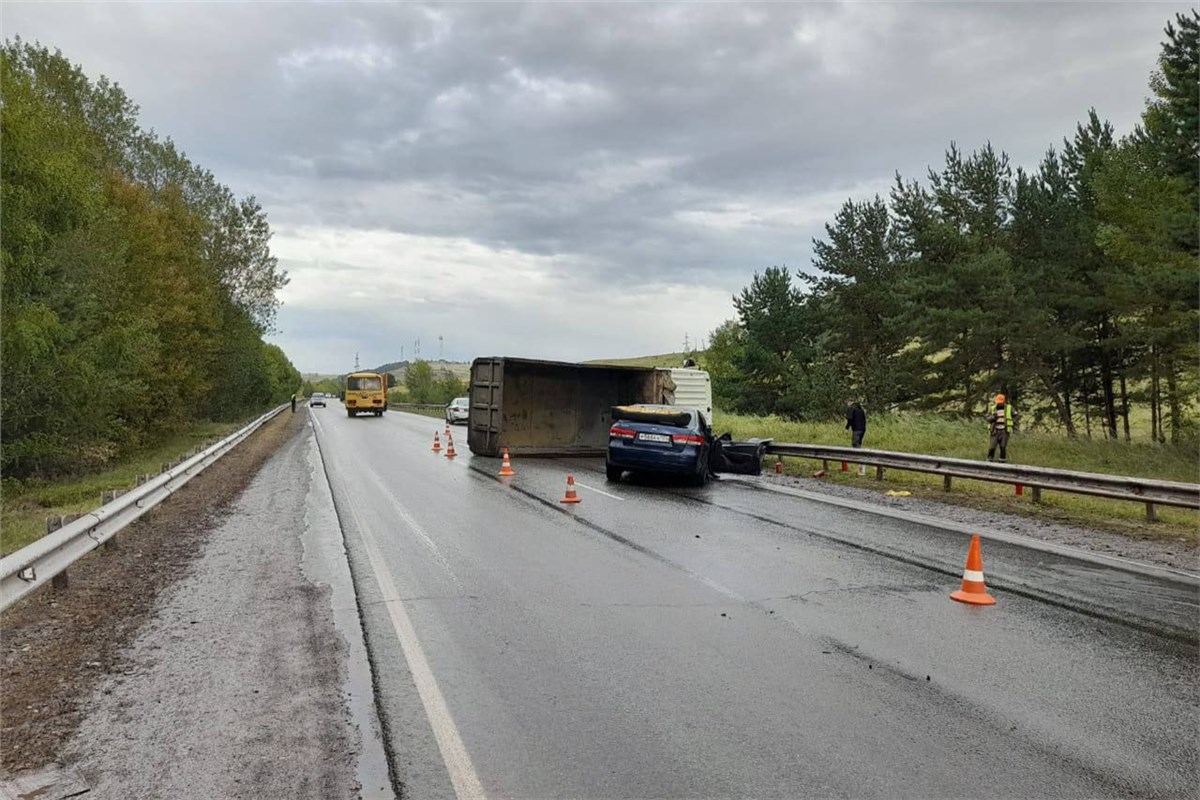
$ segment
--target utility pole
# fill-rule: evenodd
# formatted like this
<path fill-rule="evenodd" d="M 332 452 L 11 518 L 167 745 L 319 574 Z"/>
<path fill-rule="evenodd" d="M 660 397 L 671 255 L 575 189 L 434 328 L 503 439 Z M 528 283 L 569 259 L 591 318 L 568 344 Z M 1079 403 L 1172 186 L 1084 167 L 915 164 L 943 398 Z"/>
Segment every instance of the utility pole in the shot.
<path fill-rule="evenodd" d="M 414 359 L 420 359 L 420 338 L 418 337 L 415 341 L 415 352 Z"/>
<path fill-rule="evenodd" d="M 401 345 L 401 350 L 400 357 L 401 355 L 400 361 L 403 362 L 404 360 L 404 345 Z"/>
<path fill-rule="evenodd" d="M 438 339 L 439 346 L 438 349 L 438 358 L 439 362 L 443 360 L 443 336 L 439 334 Z"/>
<path fill-rule="evenodd" d="M 359 353 L 357 351 L 355 354 L 355 361 L 354 368 L 356 372 L 360 369 L 359 357 Z"/>
<path fill-rule="evenodd" d="M 690 352 L 690 343 L 689 334 L 685 331 L 684 346 L 684 352 Z"/>

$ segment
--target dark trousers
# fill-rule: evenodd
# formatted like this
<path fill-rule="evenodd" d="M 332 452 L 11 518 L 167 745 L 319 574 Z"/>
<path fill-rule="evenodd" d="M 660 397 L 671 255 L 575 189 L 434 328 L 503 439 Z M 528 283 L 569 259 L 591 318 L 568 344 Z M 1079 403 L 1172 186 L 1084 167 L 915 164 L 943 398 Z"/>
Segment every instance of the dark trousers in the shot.
<path fill-rule="evenodd" d="M 993 430 L 991 434 L 987 459 L 993 459 L 998 446 L 1000 455 L 1000 461 L 1007 461 L 1007 447 L 1009 439 L 1009 432 L 1005 430 Z"/>
<path fill-rule="evenodd" d="M 852 441 L 851 446 L 855 448 L 861 448 L 865 432 L 865 430 L 856 430 L 852 432 Z"/>

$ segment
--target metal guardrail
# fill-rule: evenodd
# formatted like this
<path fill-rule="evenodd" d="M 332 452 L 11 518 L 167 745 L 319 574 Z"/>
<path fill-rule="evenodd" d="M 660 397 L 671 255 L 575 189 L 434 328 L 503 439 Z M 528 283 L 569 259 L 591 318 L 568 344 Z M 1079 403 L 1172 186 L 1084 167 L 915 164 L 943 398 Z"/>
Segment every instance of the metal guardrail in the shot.
<path fill-rule="evenodd" d="M 426 403 L 407 403 L 389 402 L 388 407 L 391 409 L 405 410 L 406 409 L 427 409 L 431 410 L 435 409 L 442 410 L 446 409 L 446 404 Z"/>
<path fill-rule="evenodd" d="M 198 454 L 70 523 L 11 554 L 0 559 L 0 610 L 6 609 L 18 600 L 64 572 L 72 563 L 107 541 L 161 502 L 271 419 L 288 408 L 290 404 L 284 404 L 262 416 Z"/>
<path fill-rule="evenodd" d="M 1042 489 L 1146 503 L 1147 518 L 1153 521 L 1156 515 L 1155 506 L 1162 505 L 1200 509 L 1200 485 L 1195 484 L 1047 468 L 1042 467 L 858 448 L 802 444 L 772 443 L 766 449 L 767 454 L 823 460 L 827 470 L 829 461 L 876 466 L 876 478 L 881 479 L 885 468 L 944 475 L 943 489 L 950 490 L 952 477 L 1007 484 L 1031 488 L 1034 502 L 1040 502 Z"/>

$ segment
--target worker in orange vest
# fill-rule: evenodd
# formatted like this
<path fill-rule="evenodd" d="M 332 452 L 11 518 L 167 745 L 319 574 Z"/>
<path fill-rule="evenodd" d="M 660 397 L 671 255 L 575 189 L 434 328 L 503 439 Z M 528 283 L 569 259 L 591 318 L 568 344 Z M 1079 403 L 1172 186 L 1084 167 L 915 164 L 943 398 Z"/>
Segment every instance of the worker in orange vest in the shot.
<path fill-rule="evenodd" d="M 1006 402 L 1006 397 L 1002 394 L 996 394 L 995 399 L 995 406 L 988 416 L 990 439 L 987 460 L 993 461 L 998 446 L 1001 462 L 1006 462 L 1009 437 L 1013 429 L 1013 421 L 1011 408 Z"/>

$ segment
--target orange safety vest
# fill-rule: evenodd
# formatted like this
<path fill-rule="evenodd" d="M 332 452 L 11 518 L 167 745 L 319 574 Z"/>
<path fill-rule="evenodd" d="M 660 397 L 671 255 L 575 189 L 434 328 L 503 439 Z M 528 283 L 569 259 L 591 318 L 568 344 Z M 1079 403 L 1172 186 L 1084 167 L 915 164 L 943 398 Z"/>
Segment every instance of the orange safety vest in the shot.
<path fill-rule="evenodd" d="M 999 407 L 994 410 L 991 416 L 991 430 L 994 432 L 1007 431 L 1012 431 L 1012 423 L 1011 408 L 1006 405 L 1001 408 Z"/>

